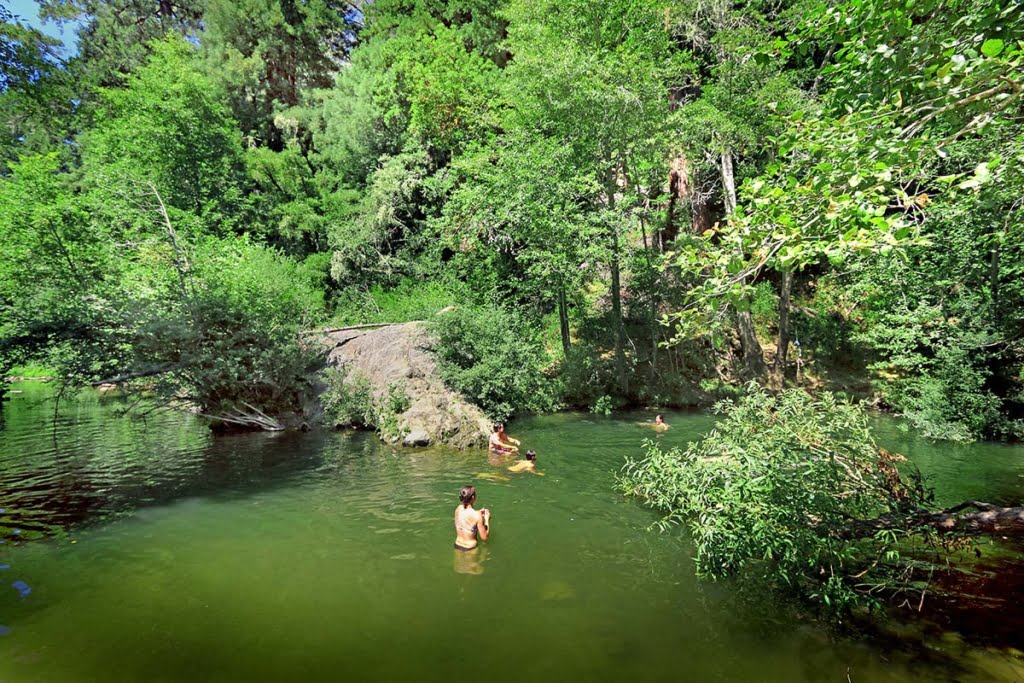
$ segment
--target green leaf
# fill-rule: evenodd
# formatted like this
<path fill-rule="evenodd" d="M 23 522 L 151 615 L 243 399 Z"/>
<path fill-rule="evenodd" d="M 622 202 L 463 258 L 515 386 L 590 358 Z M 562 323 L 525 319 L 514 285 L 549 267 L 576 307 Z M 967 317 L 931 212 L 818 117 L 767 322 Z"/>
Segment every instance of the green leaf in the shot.
<path fill-rule="evenodd" d="M 1004 46 L 1004 42 L 999 39 L 988 39 L 981 45 L 981 52 L 988 57 L 995 57 L 1002 53 Z"/>

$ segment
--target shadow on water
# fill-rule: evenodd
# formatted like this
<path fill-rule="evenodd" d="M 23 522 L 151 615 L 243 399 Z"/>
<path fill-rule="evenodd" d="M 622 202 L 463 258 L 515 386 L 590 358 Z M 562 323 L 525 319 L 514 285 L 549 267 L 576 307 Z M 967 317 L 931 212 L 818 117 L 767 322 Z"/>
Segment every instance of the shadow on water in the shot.
<path fill-rule="evenodd" d="M 181 413 L 167 412 L 141 419 L 115 414 L 116 400 L 87 392 L 66 403 L 55 423 L 52 418 L 52 386 L 19 383 L 19 390 L 3 406 L 5 428 L 0 432 L 0 526 L 21 539 L 50 535 L 74 528 L 102 523 L 140 507 L 168 504 L 180 499 L 198 496 L 232 497 L 289 485 L 323 465 L 322 441 L 332 435 L 314 432 L 253 433 L 213 436 L 204 421 Z M 370 451 L 376 450 L 370 435 L 354 434 L 349 439 L 365 442 Z"/>

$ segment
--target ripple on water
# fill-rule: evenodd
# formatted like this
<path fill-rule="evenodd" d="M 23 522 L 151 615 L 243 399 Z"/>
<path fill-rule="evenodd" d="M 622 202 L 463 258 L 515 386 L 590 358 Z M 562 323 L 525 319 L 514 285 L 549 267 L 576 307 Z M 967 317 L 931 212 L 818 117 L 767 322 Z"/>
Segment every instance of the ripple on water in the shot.
<path fill-rule="evenodd" d="M 857 680 L 931 680 L 942 671 L 905 661 L 882 661 L 873 646 L 823 637 L 815 624 L 800 626 L 741 598 L 727 582 L 696 582 L 686 536 L 647 530 L 659 516 L 614 491 L 614 477 L 626 455 L 637 455 L 644 433 L 630 416 L 616 421 L 560 414 L 518 423 L 515 434 L 539 452 L 545 477 L 507 476 L 504 462 L 491 463 L 484 453 L 427 449 L 399 453 L 362 433 L 254 434 L 212 438 L 204 423 L 182 414 L 158 415 L 143 423 L 111 415 L 110 405 L 84 395 L 55 427 L 42 430 L 51 407 L 29 405 L 34 395 L 28 390 L 4 406 L 8 427 L 0 433 L 0 527 L 39 535 L 70 528 L 79 542 L 34 544 L 8 537 L 18 548 L 3 547 L 5 584 L 0 613 L 23 659 L 0 659 L 0 680 L 97 680 L 116 669 L 124 680 L 145 680 L 157 669 L 169 681 L 214 671 L 224 680 L 287 680 L 302 670 L 304 680 L 450 680 L 453 661 L 499 680 L 843 680 L 848 666 Z M 452 515 L 459 487 L 476 484 L 482 505 L 495 510 L 492 540 L 471 554 L 452 549 Z M 704 416 L 678 416 L 661 442 L 680 446 L 710 423 Z M 453 623 L 468 619 L 494 638 L 468 651 L 463 639 L 446 637 Z M 997 666 L 1006 659 L 983 652 L 984 661 Z M 979 667 L 961 680 L 985 680 Z M 130 521 L 98 524 L 129 513 Z M 966 477 L 976 486 L 984 475 Z"/>

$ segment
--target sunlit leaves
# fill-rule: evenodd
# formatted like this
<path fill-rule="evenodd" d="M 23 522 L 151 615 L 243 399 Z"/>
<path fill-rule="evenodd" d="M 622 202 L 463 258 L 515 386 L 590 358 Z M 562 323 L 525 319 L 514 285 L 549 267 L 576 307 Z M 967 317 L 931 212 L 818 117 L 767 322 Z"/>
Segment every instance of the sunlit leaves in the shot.
<path fill-rule="evenodd" d="M 813 397 L 799 389 L 772 396 L 756 385 L 749 385 L 747 394 L 736 402 L 726 401 L 716 407 L 724 416 L 712 431 L 684 449 L 664 450 L 648 441 L 644 459 L 628 461 L 619 483 L 623 491 L 642 497 L 666 515 L 664 523 L 683 523 L 689 528 L 696 547 L 697 572 L 710 578 L 756 577 L 766 584 L 821 603 L 828 611 L 841 612 L 855 605 L 873 604 L 876 596 L 867 590 L 876 581 L 897 589 L 899 581 L 888 582 L 891 570 L 907 563 L 902 533 L 880 532 L 861 541 L 843 537 L 855 522 L 927 504 L 929 494 L 911 479 L 900 479 L 891 463 L 894 456 L 881 452 L 875 443 L 864 411 L 825 392 Z"/>

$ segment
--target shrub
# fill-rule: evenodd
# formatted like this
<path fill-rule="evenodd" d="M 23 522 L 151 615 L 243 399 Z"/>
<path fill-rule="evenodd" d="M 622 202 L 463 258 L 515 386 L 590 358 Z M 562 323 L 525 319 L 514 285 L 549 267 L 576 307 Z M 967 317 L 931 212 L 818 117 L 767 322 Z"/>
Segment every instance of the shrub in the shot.
<path fill-rule="evenodd" d="M 779 324 L 778 309 L 778 296 L 770 282 L 763 281 L 756 284 L 750 302 L 750 310 L 754 322 L 757 335 L 762 339 L 772 339 L 776 333 Z"/>
<path fill-rule="evenodd" d="M 891 384 L 892 395 L 889 400 L 902 410 L 906 418 L 928 438 L 962 441 L 969 441 L 984 434 L 998 431 L 1003 420 L 1000 413 L 1001 401 L 984 387 L 991 373 L 976 364 L 965 350 L 946 346 L 938 351 L 932 370 L 920 376 Z"/>
<path fill-rule="evenodd" d="M 365 291 L 349 289 L 336 302 L 332 322 L 339 326 L 381 322 L 405 322 L 431 319 L 441 310 L 457 304 L 461 296 L 456 289 L 444 283 L 433 281 L 424 282 L 405 278 L 397 287 L 388 290 L 376 285 Z"/>
<path fill-rule="evenodd" d="M 613 412 L 615 407 L 613 399 L 607 395 L 603 395 L 591 406 L 590 411 L 595 414 L 610 416 Z"/>
<path fill-rule="evenodd" d="M 328 425 L 336 428 L 352 426 L 377 430 L 385 440 L 393 442 L 405 437 L 405 429 L 400 425 L 398 417 L 410 407 L 411 401 L 404 383 L 390 383 L 381 396 L 375 397 L 370 384 L 365 375 L 359 374 L 351 376 L 346 369 L 329 368 L 321 375 L 328 387 L 321 396 L 325 419 Z"/>
<path fill-rule="evenodd" d="M 443 378 L 449 385 L 479 407 L 493 419 L 505 419 L 517 413 L 550 411 L 558 407 L 561 384 L 542 373 L 548 362 L 539 333 L 516 313 L 496 308 L 479 306 L 455 309 L 438 317 L 431 326 L 438 340 L 434 349 Z"/>
<path fill-rule="evenodd" d="M 666 514 L 663 523 L 686 522 L 695 543 L 698 573 L 713 578 L 748 576 L 798 594 L 826 608 L 842 612 L 855 605 L 871 604 L 888 589 L 897 590 L 913 579 L 913 541 L 936 542 L 934 529 L 918 525 L 918 511 L 932 501 L 917 475 L 902 478 L 892 463 L 901 457 L 879 449 L 871 435 L 865 411 L 826 392 L 814 397 L 797 388 L 773 396 L 753 383 L 741 399 L 721 401 L 716 408 L 725 418 L 701 440 L 682 449 L 663 450 L 648 440 L 644 459 L 627 461 L 619 484 L 626 493 L 641 496 Z M 867 521 L 881 519 L 907 519 L 907 528 L 892 532 Z"/>
<path fill-rule="evenodd" d="M 373 427 L 374 415 L 372 395 L 369 383 L 365 377 L 361 375 L 349 379 L 347 369 L 328 368 L 323 375 L 327 388 L 321 396 L 325 419 L 330 426 L 337 428 L 351 426 Z"/>
<path fill-rule="evenodd" d="M 234 239 L 211 239 L 196 246 L 191 256 L 192 269 L 179 281 L 177 273 L 164 267 L 136 269 L 136 295 L 118 303 L 126 350 L 132 368 L 167 368 L 149 386 L 166 401 L 188 400 L 206 414 L 221 415 L 237 410 L 248 412 L 244 403 L 271 414 L 298 410 L 310 376 L 320 359 L 318 346 L 302 344 L 302 329 L 322 319 L 323 295 L 310 286 L 295 262 L 271 250 Z M 86 366 L 90 356 L 77 350 L 68 357 L 64 367 Z M 79 376 L 87 376 L 86 369 L 76 371 Z"/>

